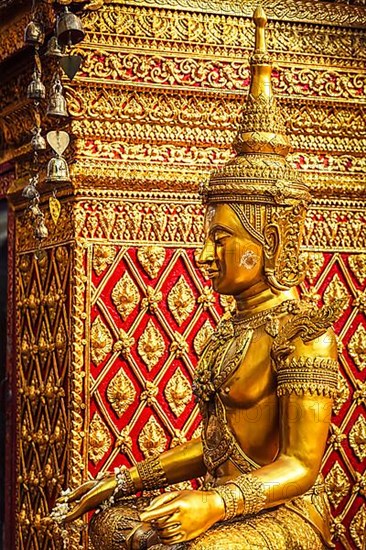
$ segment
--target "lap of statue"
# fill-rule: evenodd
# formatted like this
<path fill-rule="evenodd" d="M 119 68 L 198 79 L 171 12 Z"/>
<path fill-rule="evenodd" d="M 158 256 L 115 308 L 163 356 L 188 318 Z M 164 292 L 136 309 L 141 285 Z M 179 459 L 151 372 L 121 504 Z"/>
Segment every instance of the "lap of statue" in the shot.
<path fill-rule="evenodd" d="M 91 550 L 163 550 L 167 548 L 174 550 L 296 550 L 321 550 L 326 548 L 312 525 L 294 511 L 282 506 L 272 510 L 263 512 L 255 516 L 219 523 L 193 541 L 167 546 L 159 543 L 158 533 L 147 523 L 139 522 L 139 504 L 131 506 L 124 504 L 110 507 L 94 515 L 90 524 Z"/>

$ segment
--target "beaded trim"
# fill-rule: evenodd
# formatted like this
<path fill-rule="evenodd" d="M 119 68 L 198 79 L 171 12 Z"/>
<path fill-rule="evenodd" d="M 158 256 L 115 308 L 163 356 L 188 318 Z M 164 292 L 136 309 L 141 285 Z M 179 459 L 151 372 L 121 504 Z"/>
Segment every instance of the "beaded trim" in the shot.
<path fill-rule="evenodd" d="M 152 490 L 161 488 L 165 487 L 169 484 L 159 458 L 155 458 L 151 459 L 148 459 L 137 464 L 137 469 L 143 485 L 143 489 L 148 490 Z"/>
<path fill-rule="evenodd" d="M 129 496 L 133 495 L 136 491 L 134 484 L 131 477 L 130 471 L 124 465 L 119 468 L 115 468 L 114 471 L 117 484 L 113 494 L 111 498 L 114 500 L 114 497 Z"/>

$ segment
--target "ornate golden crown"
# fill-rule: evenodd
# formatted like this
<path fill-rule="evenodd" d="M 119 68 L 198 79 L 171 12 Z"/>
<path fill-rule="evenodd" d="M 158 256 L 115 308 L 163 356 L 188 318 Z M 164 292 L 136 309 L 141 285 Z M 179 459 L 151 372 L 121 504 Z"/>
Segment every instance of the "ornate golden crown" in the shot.
<path fill-rule="evenodd" d="M 293 205 L 300 201 L 308 202 L 310 195 L 298 172 L 290 167 L 285 158 L 290 148 L 290 141 L 286 134 L 284 121 L 276 103 L 271 84 L 272 63 L 266 47 L 265 28 L 267 21 L 263 8 L 258 7 L 254 13 L 255 31 L 255 50 L 250 60 L 251 72 L 251 83 L 248 97 L 244 110 L 241 125 L 233 146 L 238 155 L 225 166 L 212 174 L 209 181 L 201 190 L 204 200 L 211 202 L 246 203 L 279 206 Z"/>

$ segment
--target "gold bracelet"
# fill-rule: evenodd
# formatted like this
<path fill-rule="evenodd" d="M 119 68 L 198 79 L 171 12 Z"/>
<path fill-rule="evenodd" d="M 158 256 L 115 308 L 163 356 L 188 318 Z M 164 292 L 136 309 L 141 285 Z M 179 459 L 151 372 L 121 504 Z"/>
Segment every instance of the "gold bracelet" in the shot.
<path fill-rule="evenodd" d="M 238 487 L 232 484 L 225 484 L 214 489 L 215 492 L 220 495 L 224 503 L 225 513 L 224 520 L 228 520 L 232 519 L 238 515 L 239 504 L 241 492 Z"/>
<path fill-rule="evenodd" d="M 152 490 L 166 487 L 169 484 L 159 458 L 154 458 L 152 459 L 148 459 L 137 464 L 137 469 L 143 485 L 143 489 L 148 490 Z"/>
<path fill-rule="evenodd" d="M 231 483 L 237 486 L 243 497 L 243 515 L 251 515 L 259 513 L 265 506 L 266 500 L 266 494 L 264 484 L 256 477 L 250 474 L 246 474 L 234 479 Z"/>

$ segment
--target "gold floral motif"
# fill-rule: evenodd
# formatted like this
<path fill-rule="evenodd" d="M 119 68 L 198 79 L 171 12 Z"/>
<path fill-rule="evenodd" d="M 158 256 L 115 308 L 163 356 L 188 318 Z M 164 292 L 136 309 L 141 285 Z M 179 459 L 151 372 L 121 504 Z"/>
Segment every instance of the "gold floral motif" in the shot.
<path fill-rule="evenodd" d="M 126 450 L 130 450 L 132 447 L 132 439 L 130 435 L 130 432 L 128 427 L 126 427 L 121 430 L 120 434 L 116 437 L 115 447 L 120 449 L 121 452 L 126 452 Z"/>
<path fill-rule="evenodd" d="M 108 266 L 112 264 L 116 255 L 116 250 L 115 246 L 111 245 L 101 245 L 95 244 L 93 250 L 93 268 L 97 275 L 99 276 Z"/>
<path fill-rule="evenodd" d="M 196 301 L 192 291 L 190 287 L 187 283 L 184 276 L 182 274 L 169 293 L 167 301 L 169 309 L 171 312 L 178 325 L 181 326 L 186 319 L 187 319 L 194 309 Z"/>
<path fill-rule="evenodd" d="M 138 443 L 141 450 L 146 458 L 156 456 L 164 451 L 166 447 L 167 440 L 163 429 L 157 421 L 154 416 L 150 416 L 149 420 L 147 422 L 144 427 L 141 431 L 138 437 Z"/>
<path fill-rule="evenodd" d="M 164 340 L 161 334 L 154 324 L 150 318 L 147 324 L 145 329 L 138 341 L 138 345 L 137 349 L 139 354 L 149 370 L 156 366 L 160 359 L 163 355 L 166 347 Z"/>
<path fill-rule="evenodd" d="M 350 445 L 355 453 L 355 454 L 360 461 L 364 460 L 366 457 L 366 421 L 363 416 L 359 416 L 352 427 L 349 433 L 348 437 Z"/>
<path fill-rule="evenodd" d="M 146 297 L 142 299 L 141 304 L 142 307 L 147 309 L 151 313 L 155 313 L 158 308 L 159 304 L 163 297 L 162 292 L 157 290 L 153 287 L 147 286 L 146 289 Z"/>
<path fill-rule="evenodd" d="M 121 353 L 121 355 L 125 357 L 129 355 L 131 347 L 135 344 L 135 339 L 127 334 L 123 329 L 119 329 L 119 336 L 113 347 L 113 351 L 116 352 Z"/>
<path fill-rule="evenodd" d="M 299 260 L 303 265 L 303 269 L 310 283 L 312 284 L 321 270 L 324 264 L 324 257 L 322 253 L 310 252 L 303 252 L 300 256 Z"/>
<path fill-rule="evenodd" d="M 366 403 L 366 382 L 362 382 L 361 380 L 356 380 L 357 386 L 358 389 L 354 391 L 353 397 L 353 401 L 360 405 L 365 405 Z"/>
<path fill-rule="evenodd" d="M 112 350 L 113 340 L 110 332 L 99 316 L 92 323 L 90 336 L 91 352 L 91 356 L 93 363 L 97 366 L 101 363 Z"/>
<path fill-rule="evenodd" d="M 348 262 L 350 266 L 352 271 L 357 278 L 360 284 L 363 284 L 366 279 L 366 254 L 356 254 L 348 256 Z"/>
<path fill-rule="evenodd" d="M 139 302 L 140 296 L 139 292 L 135 284 L 131 278 L 127 270 L 115 286 L 112 292 L 112 300 L 118 312 L 124 321 L 135 308 Z"/>
<path fill-rule="evenodd" d="M 174 354 L 177 357 L 181 357 L 184 353 L 188 353 L 189 352 L 189 348 L 188 344 L 185 339 L 184 336 L 177 332 L 174 332 L 174 339 L 170 346 L 170 352 Z"/>
<path fill-rule="evenodd" d="M 353 306 L 358 308 L 361 312 L 365 313 L 366 311 L 366 291 L 363 292 L 358 290 L 357 292 L 357 296 L 353 302 L 352 304 Z"/>
<path fill-rule="evenodd" d="M 109 449 L 111 444 L 111 439 L 108 428 L 102 420 L 99 414 L 95 413 L 90 423 L 89 430 L 89 457 L 92 462 L 96 464 L 102 459 L 105 454 Z"/>
<path fill-rule="evenodd" d="M 327 443 L 332 446 L 333 450 L 338 450 L 342 447 L 342 443 L 346 438 L 347 436 L 343 433 L 339 427 L 332 423 L 330 428 L 330 432 L 331 434 L 328 439 Z"/>
<path fill-rule="evenodd" d="M 199 330 L 193 341 L 193 347 L 197 355 L 201 354 L 204 347 L 214 330 L 209 320 L 206 320 L 205 322 Z"/>
<path fill-rule="evenodd" d="M 350 296 L 348 290 L 340 279 L 337 272 L 333 277 L 329 284 L 324 292 L 323 297 L 324 303 L 327 305 L 331 305 L 336 300 L 342 300 L 342 309 L 345 310 L 348 306 L 350 300 Z"/>
<path fill-rule="evenodd" d="M 203 308 L 203 310 L 207 310 L 207 309 L 215 304 L 216 300 L 215 295 L 214 297 L 212 289 L 213 288 L 205 286 L 207 287 L 204 287 L 202 293 L 198 298 L 198 300 L 197 300 L 199 304 L 202 304 Z"/>
<path fill-rule="evenodd" d="M 156 402 L 156 399 L 159 392 L 159 389 L 157 385 L 152 382 L 148 381 L 146 381 L 145 386 L 145 390 L 141 393 L 140 398 L 141 402 L 145 401 L 147 405 L 151 405 L 152 403 Z"/>
<path fill-rule="evenodd" d="M 346 496 L 350 488 L 350 483 L 348 478 L 346 474 L 343 469 L 337 461 L 332 467 L 325 479 L 325 485 L 326 491 L 331 502 L 336 508 L 340 503 L 342 499 Z"/>
<path fill-rule="evenodd" d="M 338 383 L 336 392 L 333 399 L 333 414 L 337 415 L 344 403 L 348 400 L 350 392 L 346 381 L 342 374 L 338 372 Z"/>
<path fill-rule="evenodd" d="M 107 398 L 118 417 L 121 417 L 122 415 L 134 401 L 136 396 L 136 391 L 131 381 L 121 369 L 120 372 L 115 375 L 110 382 L 107 388 Z"/>
<path fill-rule="evenodd" d="M 357 328 L 347 345 L 347 348 L 351 357 L 354 360 L 355 364 L 360 371 L 363 371 L 366 366 L 366 330 L 364 326 L 360 324 Z"/>
<path fill-rule="evenodd" d="M 173 412 L 177 417 L 182 414 L 187 404 L 191 401 L 192 397 L 192 392 L 191 385 L 183 374 L 179 366 L 165 387 L 164 394 Z"/>
<path fill-rule="evenodd" d="M 139 261 L 143 268 L 146 272 L 151 278 L 156 278 L 164 262 L 166 253 L 164 248 L 161 246 L 154 245 L 150 246 L 138 247 L 137 256 Z"/>
<path fill-rule="evenodd" d="M 366 508 L 364 502 L 356 513 L 350 524 L 350 532 L 357 549 L 364 550 L 365 546 L 366 521 Z"/>

